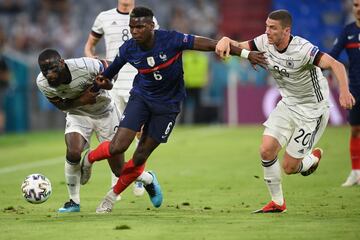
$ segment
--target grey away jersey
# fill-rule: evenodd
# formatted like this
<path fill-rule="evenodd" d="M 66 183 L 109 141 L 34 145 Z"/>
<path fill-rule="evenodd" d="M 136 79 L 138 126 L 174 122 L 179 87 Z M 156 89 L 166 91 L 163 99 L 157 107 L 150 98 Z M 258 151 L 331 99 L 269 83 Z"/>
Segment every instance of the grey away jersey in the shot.
<path fill-rule="evenodd" d="M 309 118 L 318 118 L 329 106 L 329 89 L 327 80 L 323 75 L 320 68 L 314 65 L 314 61 L 315 57 L 319 51 L 319 49 L 308 41 L 298 36 L 294 36 L 285 52 L 281 53 L 277 51 L 273 45 L 269 44 L 267 35 L 263 34 L 254 39 L 254 43 L 259 51 L 264 51 L 269 63 L 268 67 L 279 89 L 283 101 L 289 108 L 291 110 L 301 116 Z"/>
<path fill-rule="evenodd" d="M 39 74 L 36 81 L 39 89 L 47 98 L 51 98 L 58 97 L 65 99 L 73 99 L 78 97 L 82 95 L 84 91 L 94 83 L 95 76 L 104 70 L 103 65 L 100 60 L 96 59 L 83 57 L 83 58 L 72 59 L 64 60 L 70 71 L 72 78 L 71 84 L 63 84 L 55 88 L 49 86 L 47 79 L 43 75 L 42 73 Z M 70 109 L 66 112 L 77 115 L 81 115 L 93 117 L 100 116 L 104 114 L 113 108 L 112 100 L 108 92 L 104 90 L 100 90 L 100 93 L 97 97 L 95 104 L 90 104 Z"/>
<path fill-rule="evenodd" d="M 101 12 L 96 18 L 92 28 L 92 31 L 100 35 L 104 35 L 106 50 L 106 60 L 113 61 L 115 57 L 119 51 L 119 47 L 126 41 L 132 37 L 130 32 L 129 23 L 130 18 L 129 14 L 122 13 L 118 12 L 116 8 Z M 134 67 L 127 63 L 123 67 L 118 74 L 117 80 L 114 84 L 114 88 L 125 90 L 130 90 L 132 87 L 132 83 L 137 71 Z M 155 29 L 159 28 L 157 21 L 154 16 Z"/>

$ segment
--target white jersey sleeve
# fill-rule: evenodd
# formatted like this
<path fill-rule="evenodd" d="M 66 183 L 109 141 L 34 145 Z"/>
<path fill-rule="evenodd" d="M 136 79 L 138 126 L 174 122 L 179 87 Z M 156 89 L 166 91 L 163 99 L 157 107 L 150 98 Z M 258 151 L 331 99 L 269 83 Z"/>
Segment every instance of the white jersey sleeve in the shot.
<path fill-rule="evenodd" d="M 116 8 L 101 12 L 96 18 L 94 23 L 92 27 L 92 31 L 99 35 L 103 35 L 105 40 L 106 54 L 106 60 L 113 61 L 115 57 L 119 50 L 119 47 L 126 41 L 132 38 L 130 31 L 129 24 L 130 17 L 128 13 L 122 13 L 118 12 Z M 116 81 L 113 87 L 114 91 L 123 92 L 127 95 L 132 87 L 132 83 L 137 71 L 134 67 L 127 63 L 122 68 L 119 73 Z M 154 16 L 153 20 L 155 25 L 155 29 L 159 29 L 159 25 L 157 20 Z"/>
<path fill-rule="evenodd" d="M 305 39 L 297 36 L 293 36 L 287 48 L 281 52 L 277 51 L 273 45 L 269 43 L 267 35 L 263 34 L 255 38 L 254 41 L 256 48 L 260 51 L 265 52 L 265 56 L 267 57 L 269 70 L 277 85 L 282 97 L 282 100 L 292 111 L 309 118 L 315 118 L 321 115 L 329 105 L 329 89 L 327 80 L 323 75 L 320 68 L 314 65 L 314 60 L 319 52 L 318 48 Z"/>
<path fill-rule="evenodd" d="M 102 17 L 102 13 L 100 13 L 96 18 L 93 25 L 91 30 L 96 33 L 100 35 L 103 35 L 104 33 L 103 26 Z"/>
<path fill-rule="evenodd" d="M 81 96 L 89 87 L 93 85 L 96 75 L 103 71 L 104 67 L 101 61 L 97 59 L 82 57 L 84 58 L 71 59 L 65 60 L 65 62 L 70 71 L 72 79 L 69 84 L 62 84 L 55 88 L 50 86 L 47 80 L 42 73 L 39 74 L 36 81 L 39 89 L 47 98 L 51 98 L 58 97 L 64 99 L 75 99 Z M 106 90 L 101 89 L 100 93 L 97 97 L 95 104 L 91 104 L 85 105 L 70 109 L 66 111 L 73 114 L 90 116 L 93 117 L 101 116 L 111 110 L 113 107 L 112 101 L 109 94 Z"/>

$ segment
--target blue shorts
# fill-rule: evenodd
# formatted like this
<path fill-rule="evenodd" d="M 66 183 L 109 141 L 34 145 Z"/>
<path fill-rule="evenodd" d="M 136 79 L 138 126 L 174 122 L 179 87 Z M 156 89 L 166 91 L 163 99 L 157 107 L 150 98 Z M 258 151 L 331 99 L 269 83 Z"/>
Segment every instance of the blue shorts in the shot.
<path fill-rule="evenodd" d="M 149 101 L 138 95 L 132 94 L 130 97 L 126 107 L 123 114 L 119 127 L 127 128 L 139 132 L 143 125 L 143 134 L 152 138 L 160 143 L 166 143 L 169 136 L 175 124 L 176 118 L 180 111 L 180 103 L 171 104 L 167 103 L 160 103 L 152 101 Z"/>
<path fill-rule="evenodd" d="M 350 111 L 349 109 L 349 112 L 348 119 L 351 126 L 360 125 L 360 98 L 357 98 L 356 101 L 356 103 Z"/>

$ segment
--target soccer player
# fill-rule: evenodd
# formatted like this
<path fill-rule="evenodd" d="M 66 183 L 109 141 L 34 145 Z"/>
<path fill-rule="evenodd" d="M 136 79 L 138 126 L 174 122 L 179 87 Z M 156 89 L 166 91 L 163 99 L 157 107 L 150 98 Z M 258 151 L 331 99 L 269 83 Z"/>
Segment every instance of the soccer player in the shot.
<path fill-rule="evenodd" d="M 180 110 L 180 105 L 185 95 L 181 54 L 183 50 L 190 49 L 205 51 L 215 51 L 216 41 L 202 37 L 194 36 L 172 31 L 154 30 L 153 13 L 150 9 L 143 7 L 136 7 L 131 11 L 129 27 L 133 38 L 125 42 L 120 48 L 114 61 L 105 72 L 96 78 L 96 82 L 99 87 L 110 90 L 111 84 L 110 79 L 128 62 L 139 71 L 134 80 L 133 87 L 130 93 L 130 97 L 118 129 L 112 141 L 106 141 L 102 143 L 94 150 L 85 155 L 83 161 L 83 175 L 90 177 L 91 167 L 94 162 L 125 152 L 142 126 L 143 126 L 143 134 L 131 160 L 124 165 L 117 183 L 107 194 L 95 211 L 99 213 L 111 212 L 117 196 L 133 182 L 143 171 L 145 163 L 152 152 L 162 143 L 166 142 L 175 124 L 175 120 Z M 145 186 L 154 207 L 160 207 L 163 199 L 160 186 L 155 174 L 151 171 L 152 177 Z M 262 53 L 256 52 L 243 51 L 239 48 L 234 47 L 230 53 L 247 57 L 253 63 L 267 64 Z"/>
<path fill-rule="evenodd" d="M 111 140 L 115 134 L 115 130 L 120 120 L 120 116 L 110 96 L 107 91 L 97 89 L 94 84 L 95 76 L 102 72 L 107 65 L 107 62 L 91 58 L 81 58 L 64 60 L 56 50 L 50 49 L 46 49 L 39 54 L 38 61 L 41 71 L 36 80 L 38 88 L 46 96 L 48 100 L 58 108 L 66 113 L 65 141 L 67 148 L 66 152 L 65 171 L 65 178 L 69 195 L 69 201 L 65 203 L 63 207 L 59 208 L 59 212 L 80 212 L 80 194 L 81 172 L 80 162 L 82 153 L 84 149 L 89 147 L 92 133 L 95 132 L 100 142 Z M 117 176 L 124 163 L 122 155 L 115 155 L 108 158 L 108 162 L 113 172 Z M 149 173 L 145 173 L 141 175 L 149 175 Z"/>
<path fill-rule="evenodd" d="M 131 35 L 129 27 L 129 13 L 134 8 L 135 0 L 118 0 L 117 8 L 115 8 L 102 12 L 97 16 L 93 25 L 84 49 L 85 56 L 95 58 L 97 58 L 95 51 L 97 44 L 103 36 L 105 40 L 106 54 L 106 60 L 113 61 L 118 51 L 118 49 L 123 43 L 131 38 Z M 113 85 L 113 89 L 109 92 L 121 114 L 123 113 L 129 98 L 129 93 L 132 87 L 133 80 L 138 71 L 130 64 L 126 64 L 117 75 L 117 79 Z M 136 196 L 142 196 L 145 190 L 141 181 L 135 181 L 133 192 Z M 112 173 L 112 187 L 117 181 L 117 177 Z M 158 28 L 156 19 L 154 17 L 155 27 Z"/>
<path fill-rule="evenodd" d="M 346 71 L 343 65 L 327 54 L 322 52 L 308 41 L 300 37 L 291 35 L 292 17 L 287 10 L 278 10 L 270 13 L 266 21 L 266 32 L 250 41 L 238 42 L 226 37 L 222 38 L 217 45 L 216 52 L 222 57 L 228 56 L 229 45 L 237 46 L 242 48 L 264 52 L 268 62 L 268 68 L 276 82 L 282 98 L 264 124 L 265 128 L 260 149 L 265 180 L 272 199 L 267 205 L 254 212 L 259 213 L 286 212 L 286 206 L 282 191 L 281 178 L 281 170 L 278 155 L 282 148 L 287 147 L 283 158 L 283 168 L 286 174 L 294 174 L 301 173 L 304 177 L 312 174 L 317 168 L 323 152 L 318 148 L 313 149 L 323 133 L 327 124 L 329 116 L 329 93 L 327 81 L 320 69 L 331 69 L 338 80 L 340 93 L 339 101 L 342 107 L 349 109 L 354 105 L 355 101 L 348 88 Z"/>
<path fill-rule="evenodd" d="M 360 102 L 359 104 L 360 96 L 360 0 L 353 0 L 352 12 L 355 18 L 355 22 L 348 24 L 337 39 L 333 48 L 329 55 L 337 59 L 344 48 L 349 58 L 349 87 L 357 102 L 353 108 L 349 110 L 349 115 L 348 119 L 351 126 L 350 149 L 350 154 L 352 166 L 352 169 L 347 179 L 342 185 L 344 187 L 348 187 L 356 185 L 360 185 Z"/>

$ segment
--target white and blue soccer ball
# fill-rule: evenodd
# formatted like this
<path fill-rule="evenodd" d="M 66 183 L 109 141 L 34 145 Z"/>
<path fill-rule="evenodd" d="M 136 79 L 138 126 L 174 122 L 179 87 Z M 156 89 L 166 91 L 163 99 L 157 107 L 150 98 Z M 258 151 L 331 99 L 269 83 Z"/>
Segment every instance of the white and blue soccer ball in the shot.
<path fill-rule="evenodd" d="M 24 197 L 26 201 L 27 201 L 34 204 L 39 204 L 45 202 L 50 196 L 52 192 L 51 182 L 48 178 L 41 174 L 31 174 L 25 178 L 21 186 L 21 189 Z"/>

